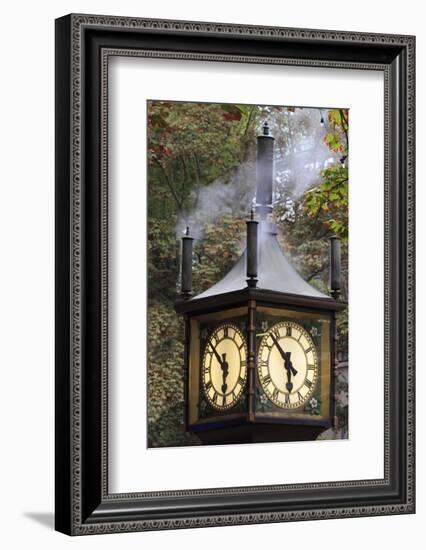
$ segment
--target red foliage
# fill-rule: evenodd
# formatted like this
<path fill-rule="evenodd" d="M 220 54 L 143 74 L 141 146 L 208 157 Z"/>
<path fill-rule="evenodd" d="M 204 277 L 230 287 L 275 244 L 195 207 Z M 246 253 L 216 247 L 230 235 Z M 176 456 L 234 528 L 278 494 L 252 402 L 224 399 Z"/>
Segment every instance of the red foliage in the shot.
<path fill-rule="evenodd" d="M 241 118 L 241 113 L 229 113 L 229 112 L 223 114 L 224 119 L 230 121 L 239 121 Z"/>

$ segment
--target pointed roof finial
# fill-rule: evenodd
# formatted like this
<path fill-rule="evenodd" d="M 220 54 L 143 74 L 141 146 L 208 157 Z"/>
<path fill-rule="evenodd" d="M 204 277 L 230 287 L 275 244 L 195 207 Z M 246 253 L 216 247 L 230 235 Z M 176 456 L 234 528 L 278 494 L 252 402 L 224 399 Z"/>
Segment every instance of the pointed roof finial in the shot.
<path fill-rule="evenodd" d="M 263 135 L 268 136 L 269 136 L 269 131 L 270 129 L 268 125 L 267 121 L 265 121 L 262 127 L 263 133 Z"/>

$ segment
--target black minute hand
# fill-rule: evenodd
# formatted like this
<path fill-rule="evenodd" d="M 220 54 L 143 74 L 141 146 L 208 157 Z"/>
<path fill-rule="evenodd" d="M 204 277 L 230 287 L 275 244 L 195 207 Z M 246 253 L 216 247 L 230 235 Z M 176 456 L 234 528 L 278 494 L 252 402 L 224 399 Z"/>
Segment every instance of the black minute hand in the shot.
<path fill-rule="evenodd" d="M 273 333 L 271 332 L 270 334 L 281 355 L 284 360 L 287 360 L 287 356 L 283 349 L 281 347 L 277 339 Z M 291 356 L 291 353 L 290 354 Z"/>
<path fill-rule="evenodd" d="M 214 353 L 218 361 L 221 366 L 223 365 L 223 362 L 215 347 L 213 347 L 210 343 L 210 346 Z"/>
<path fill-rule="evenodd" d="M 271 337 L 273 340 L 278 349 L 280 354 L 284 360 L 285 362 L 285 367 L 287 370 L 291 370 L 291 371 L 294 377 L 297 373 L 297 371 L 293 366 L 290 360 L 291 352 L 286 353 L 282 348 L 273 333 L 271 333 Z"/>

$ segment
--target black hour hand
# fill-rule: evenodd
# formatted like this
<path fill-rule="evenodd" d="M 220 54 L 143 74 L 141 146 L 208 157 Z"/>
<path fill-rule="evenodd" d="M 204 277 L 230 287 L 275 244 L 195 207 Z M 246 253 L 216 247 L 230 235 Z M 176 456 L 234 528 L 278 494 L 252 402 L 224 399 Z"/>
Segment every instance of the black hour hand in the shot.
<path fill-rule="evenodd" d="M 293 366 L 292 362 L 290 360 L 288 363 L 289 369 L 291 372 L 293 376 L 297 375 L 297 371 Z"/>

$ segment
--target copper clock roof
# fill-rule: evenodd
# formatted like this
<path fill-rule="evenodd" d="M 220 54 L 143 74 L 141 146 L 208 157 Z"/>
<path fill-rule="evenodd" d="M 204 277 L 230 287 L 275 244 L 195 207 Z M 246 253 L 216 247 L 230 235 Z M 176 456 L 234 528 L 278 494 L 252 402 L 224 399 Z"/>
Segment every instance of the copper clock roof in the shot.
<path fill-rule="evenodd" d="M 272 225 L 262 220 L 259 225 L 258 250 L 258 289 L 268 290 L 283 293 L 330 299 L 328 295 L 322 293 L 307 283 L 290 263 L 281 249 L 276 236 L 276 231 Z M 215 296 L 247 288 L 246 263 L 246 250 L 242 255 L 232 269 L 218 282 L 207 290 L 192 298 L 194 300 Z"/>

